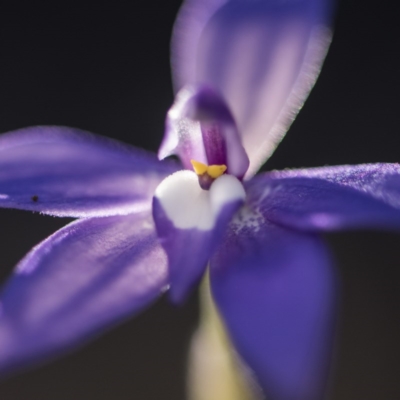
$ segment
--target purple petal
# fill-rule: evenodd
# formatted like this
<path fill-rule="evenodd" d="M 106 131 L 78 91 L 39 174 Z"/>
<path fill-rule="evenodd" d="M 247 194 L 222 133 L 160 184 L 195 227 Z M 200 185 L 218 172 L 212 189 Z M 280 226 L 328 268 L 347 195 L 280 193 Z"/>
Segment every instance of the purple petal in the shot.
<path fill-rule="evenodd" d="M 207 84 L 221 92 L 233 114 L 243 138 L 242 142 L 250 158 L 250 167 L 247 175 L 253 175 L 274 149 L 283 136 L 305 99 L 317 76 L 329 44 L 330 34 L 327 23 L 330 12 L 330 0 L 291 0 L 287 1 L 265 0 L 260 1 L 238 0 L 186 0 L 177 19 L 172 42 L 172 61 L 176 90 L 187 84 Z"/>
<path fill-rule="evenodd" d="M 57 355 L 79 345 L 125 318 L 138 312 L 163 293 L 167 284 L 167 262 L 165 253 L 158 243 L 151 215 L 144 213 L 82 220 L 69 225 L 54 234 L 31 251 L 21 262 L 3 289 L 0 299 L 1 310 L 0 319 L 0 371 L 7 373 Z"/>
<path fill-rule="evenodd" d="M 334 333 L 336 280 L 325 246 L 314 236 L 287 230 L 266 222 L 261 215 L 244 208 L 242 214 L 235 218 L 223 242 L 211 260 L 210 267 L 212 293 L 234 345 L 242 358 L 254 372 L 270 400 L 319 400 L 323 398 L 328 374 Z"/>
<path fill-rule="evenodd" d="M 198 178 L 192 171 L 181 171 L 169 177 L 157 188 L 153 204 L 153 215 L 160 241 L 167 253 L 169 264 L 169 280 L 171 284 L 170 293 L 172 301 L 179 303 L 183 301 L 191 289 L 200 279 L 205 269 L 210 256 L 218 244 L 231 218 L 243 202 L 245 195 L 244 189 L 238 180 L 232 176 L 225 175 L 217 179 L 211 186 L 209 191 L 201 189 L 198 182 Z"/>
<path fill-rule="evenodd" d="M 167 163 L 161 163 L 152 155 L 145 152 L 112 140 L 75 129 L 62 127 L 32 127 L 0 135 L 0 207 L 16 208 L 35 211 L 58 216 L 86 217 L 124 214 L 150 207 L 155 188 L 163 178 L 177 170 L 177 166 Z"/>
<path fill-rule="evenodd" d="M 221 96 L 211 88 L 203 86 L 197 87 L 186 87 L 177 94 L 176 101 L 167 114 L 166 129 L 164 138 L 159 150 L 159 157 L 164 158 L 171 155 L 178 155 L 186 169 L 191 169 L 191 159 L 210 165 L 227 165 L 227 173 L 242 179 L 249 166 L 249 160 L 241 143 L 241 139 L 237 130 L 235 121 Z"/>
<path fill-rule="evenodd" d="M 258 206 L 261 213 L 269 220 L 285 226 L 302 230 L 323 231 L 368 227 L 400 230 L 400 166 L 396 164 L 367 164 L 355 166 L 343 166 L 274 172 L 258 176 L 247 184 L 247 190 L 250 203 Z"/>

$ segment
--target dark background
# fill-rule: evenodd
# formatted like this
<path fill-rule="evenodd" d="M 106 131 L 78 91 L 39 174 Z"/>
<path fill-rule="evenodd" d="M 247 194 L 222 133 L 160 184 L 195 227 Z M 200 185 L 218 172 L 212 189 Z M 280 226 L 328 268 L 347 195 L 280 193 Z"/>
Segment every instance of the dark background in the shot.
<path fill-rule="evenodd" d="M 136 1 L 127 4 L 111 5 L 104 1 L 90 2 L 25 2 L 1 3 L 0 10 L 0 132 L 37 124 L 54 124 L 78 127 L 156 151 L 162 135 L 165 114 L 173 99 L 169 66 L 169 41 L 173 22 L 180 4 L 179 0 Z M 264 168 L 268 169 L 373 162 L 396 162 L 400 160 L 399 136 L 400 42 L 398 19 L 393 0 L 343 0 L 338 7 L 334 39 L 319 81 L 287 136 Z M 184 399 L 184 380 L 186 356 L 190 335 L 195 328 L 198 314 L 196 299 L 194 294 L 184 308 L 174 308 L 164 300 L 138 317 L 96 340 L 83 349 L 59 360 L 0 383 L 0 400 L 141 399 Z M 367 231 L 330 235 L 328 239 L 335 253 L 343 280 L 340 324 L 335 372 L 332 385 L 332 400 L 400 399 L 400 235 Z M 68 221 L 15 210 L 0 210 L 0 274 L 4 278 L 14 265 L 31 247 Z"/>

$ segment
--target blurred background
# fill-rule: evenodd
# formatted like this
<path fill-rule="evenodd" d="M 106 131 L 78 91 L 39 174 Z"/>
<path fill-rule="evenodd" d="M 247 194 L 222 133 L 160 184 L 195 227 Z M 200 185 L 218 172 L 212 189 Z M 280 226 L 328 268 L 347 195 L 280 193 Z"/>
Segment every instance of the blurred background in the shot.
<path fill-rule="evenodd" d="M 83 0 L 78 2 L 40 1 L 2 3 L 0 7 L 0 133 L 36 124 L 51 124 L 72 126 L 115 138 L 155 152 L 162 137 L 165 114 L 173 100 L 169 62 L 169 42 L 173 23 L 181 0 L 133 1 L 116 5 L 100 0 L 93 2 Z M 371 0 L 342 0 L 337 7 L 334 39 L 319 80 L 306 104 L 285 138 L 264 169 L 400 161 L 399 139 L 400 45 L 398 18 L 393 0 L 382 0 L 379 4 Z M 0 400 L 141 399 L 185 399 L 185 375 L 188 344 L 198 317 L 197 298 L 194 294 L 185 306 L 176 309 L 164 299 L 140 316 L 99 338 L 84 348 L 59 360 L 0 382 Z M 400 399 L 400 235 L 366 231 L 331 235 L 327 237 L 335 255 L 342 279 L 341 310 L 331 396 L 335 400 Z M 0 210 L 0 275 L 3 280 L 21 257 L 34 245 L 69 221 L 15 210 Z"/>

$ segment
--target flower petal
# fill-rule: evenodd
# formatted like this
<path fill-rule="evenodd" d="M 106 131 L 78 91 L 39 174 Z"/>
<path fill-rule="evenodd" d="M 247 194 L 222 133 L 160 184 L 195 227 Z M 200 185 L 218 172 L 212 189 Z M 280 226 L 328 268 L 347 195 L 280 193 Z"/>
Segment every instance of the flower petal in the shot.
<path fill-rule="evenodd" d="M 171 288 L 170 293 L 172 301 L 179 303 L 183 301 L 194 284 L 198 282 L 202 275 L 213 251 L 219 242 L 230 219 L 243 202 L 245 195 L 243 187 L 234 176 L 224 175 L 213 182 L 209 191 L 201 189 L 196 174 L 190 171 L 180 171 L 165 179 L 159 186 L 156 191 L 153 203 L 153 215 L 159 237 L 168 255 Z"/>
<path fill-rule="evenodd" d="M 171 155 L 178 155 L 186 169 L 191 169 L 191 159 L 210 165 L 227 165 L 227 173 L 242 179 L 249 167 L 249 160 L 241 143 L 241 139 L 237 130 L 236 124 L 226 104 L 219 94 L 209 87 L 201 86 L 197 87 L 185 87 L 176 95 L 176 100 L 167 115 L 165 136 L 159 150 L 159 157 L 162 159 Z"/>
<path fill-rule="evenodd" d="M 112 140 L 75 129 L 62 127 L 32 127 L 0 135 L 0 207 L 16 208 L 35 211 L 58 216 L 82 217 L 124 214 L 150 207 L 152 196 L 156 187 L 163 178 L 175 171 L 177 167 L 168 163 L 161 163 L 152 155 L 145 152 Z"/>
<path fill-rule="evenodd" d="M 235 217 L 223 242 L 211 260 L 210 266 L 212 293 L 234 345 L 243 359 L 253 371 L 266 392 L 268 399 L 279 400 L 320 400 L 325 389 L 333 340 L 336 282 L 334 273 L 325 247 L 317 237 L 284 229 L 264 221 L 261 215 L 244 208 L 240 216 Z"/>
<path fill-rule="evenodd" d="M 400 230 L 400 166 L 396 164 L 367 164 L 363 165 L 328 167 L 267 173 L 256 177 L 246 185 L 250 204 L 258 207 L 261 213 L 269 220 L 285 226 L 302 230 L 315 231 L 333 231 L 342 229 L 371 227 Z"/>
<path fill-rule="evenodd" d="M 144 213 L 82 220 L 70 224 L 54 234 L 31 251 L 18 265 L 13 275 L 5 285 L 0 298 L 1 311 L 0 316 L 0 372 L 5 373 L 11 372 L 18 368 L 29 366 L 37 361 L 53 357 L 79 345 L 125 318 L 136 313 L 153 301 L 163 292 L 167 284 L 167 262 L 165 253 L 158 242 L 151 216 L 148 211 Z"/>
<path fill-rule="evenodd" d="M 243 138 L 242 142 L 250 158 L 250 167 L 247 176 L 254 174 L 274 149 L 285 133 L 288 127 L 304 101 L 317 76 L 330 41 L 330 34 L 327 23 L 330 12 L 330 0 L 291 0 L 287 1 L 265 0 L 256 1 L 242 0 L 186 0 L 177 19 L 172 42 L 172 61 L 176 90 L 187 84 L 207 84 L 221 92 L 233 114 Z"/>

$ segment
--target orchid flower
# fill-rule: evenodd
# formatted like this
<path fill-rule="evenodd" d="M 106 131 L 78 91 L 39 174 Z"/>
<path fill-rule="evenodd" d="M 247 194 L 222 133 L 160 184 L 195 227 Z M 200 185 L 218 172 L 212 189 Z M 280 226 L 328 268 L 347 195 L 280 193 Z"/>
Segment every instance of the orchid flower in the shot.
<path fill-rule="evenodd" d="M 159 150 L 159 159 L 177 155 L 181 163 L 169 160 L 159 161 L 156 156 L 117 142 L 75 129 L 59 127 L 32 127 L 0 135 L 0 206 L 34 211 L 55 216 L 69 216 L 77 219 L 36 246 L 17 266 L 2 289 L 0 299 L 0 370 L 3 375 L 24 368 L 72 349 L 127 317 L 135 315 L 168 290 L 172 301 L 180 303 L 201 279 L 208 265 L 212 294 L 233 345 L 269 397 L 274 400 L 310 400 L 323 398 L 328 373 L 335 315 L 336 278 L 329 253 L 319 233 L 363 227 L 400 228 L 400 166 L 391 164 L 330 167 L 254 174 L 272 152 L 302 104 L 316 78 L 328 45 L 330 4 L 325 0 L 187 0 L 179 14 L 173 37 L 173 68 L 177 97 L 167 116 L 165 137 Z"/>

